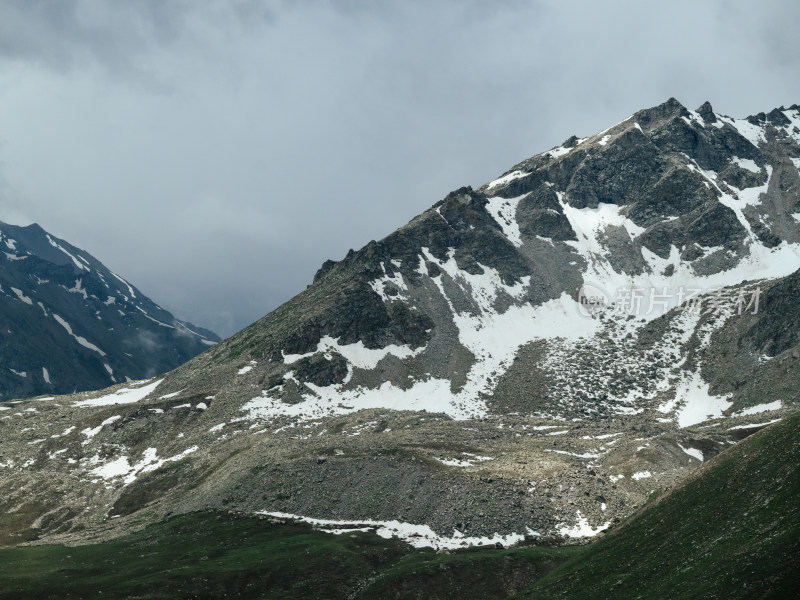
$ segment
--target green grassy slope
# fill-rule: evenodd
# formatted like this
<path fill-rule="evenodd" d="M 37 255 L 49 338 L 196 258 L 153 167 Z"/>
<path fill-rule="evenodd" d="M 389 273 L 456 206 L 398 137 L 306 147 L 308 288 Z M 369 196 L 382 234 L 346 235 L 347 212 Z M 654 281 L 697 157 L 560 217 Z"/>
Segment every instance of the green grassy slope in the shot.
<path fill-rule="evenodd" d="M 796 414 L 744 440 L 706 465 L 681 486 L 573 559 L 554 570 L 517 598 L 561 598 L 670 599 L 796 598 L 800 585 L 800 414 Z"/>
<path fill-rule="evenodd" d="M 122 538 L 94 545 L 74 547 L 48 546 L 7 548 L 0 550 L 0 598 L 150 598 L 154 599 L 243 597 L 293 598 L 342 597 L 366 574 L 407 552 L 407 545 L 365 534 L 335 536 L 313 531 L 309 526 L 271 523 L 259 518 L 240 518 L 225 514 L 199 513 L 176 517 Z"/>
<path fill-rule="evenodd" d="M 581 547 L 526 547 L 501 550 L 483 548 L 459 551 L 450 553 L 416 552 L 407 555 L 373 575 L 368 583 L 354 598 L 358 600 L 398 599 L 409 600 L 483 599 L 504 598 L 538 580 L 558 565 L 581 552 Z"/>
<path fill-rule="evenodd" d="M 337 599 L 342 598 L 441 598 L 464 597 L 501 598 L 528 586 L 571 555 L 574 549 L 545 548 L 477 549 L 446 554 L 414 549 L 404 543 L 361 532 L 337 535 L 319 532 L 304 524 L 276 524 L 264 519 L 216 513 L 198 513 L 176 517 L 125 537 L 93 545 L 75 547 L 51 546 L 0 548 L 0 599 L 97 598 L 125 598 L 158 599 L 203 598 Z"/>

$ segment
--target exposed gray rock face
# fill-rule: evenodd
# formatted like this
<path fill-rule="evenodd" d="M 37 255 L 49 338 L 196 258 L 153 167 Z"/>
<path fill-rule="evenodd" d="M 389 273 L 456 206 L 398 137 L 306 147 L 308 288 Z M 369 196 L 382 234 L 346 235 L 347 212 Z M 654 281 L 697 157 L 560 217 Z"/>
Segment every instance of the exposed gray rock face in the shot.
<path fill-rule="evenodd" d="M 790 350 L 797 346 L 800 341 L 800 270 L 773 286 L 765 293 L 761 302 L 761 313 L 747 332 L 746 338 L 753 346 L 753 350 L 759 354 L 774 357 Z"/>
<path fill-rule="evenodd" d="M 667 487 L 726 446 L 796 407 L 800 400 L 796 292 L 800 255 L 800 109 L 795 106 L 741 120 L 715 113 L 709 103 L 692 112 L 672 98 L 589 138 L 570 137 L 563 145 L 527 159 L 480 188 L 459 188 L 386 238 L 323 265 L 306 290 L 259 321 L 157 381 L 142 382 L 129 389 L 16 405 L 0 419 L 5 476 L 0 489 L 12 509 L 34 482 L 52 478 L 40 496 L 40 513 L 70 515 L 35 531 L 69 541 L 123 530 L 172 512 L 212 508 L 283 513 L 347 522 L 396 520 L 430 527 L 449 544 L 476 542 L 496 533 L 562 541 L 594 534 L 637 509 L 655 489 Z"/>
<path fill-rule="evenodd" d="M 0 223 L 0 391 L 0 401 L 44 394 L 61 394 L 101 388 L 121 382 L 140 379 L 168 371 L 210 347 L 220 339 L 215 334 L 176 319 L 89 254 L 49 234 L 36 224 L 20 227 Z"/>

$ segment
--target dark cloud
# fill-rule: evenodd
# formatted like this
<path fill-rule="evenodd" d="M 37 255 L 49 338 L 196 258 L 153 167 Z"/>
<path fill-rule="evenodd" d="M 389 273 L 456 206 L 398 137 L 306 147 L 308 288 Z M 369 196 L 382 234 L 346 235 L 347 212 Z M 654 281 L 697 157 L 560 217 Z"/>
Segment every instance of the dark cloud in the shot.
<path fill-rule="evenodd" d="M 720 112 L 741 116 L 800 101 L 800 41 L 794 30 L 800 8 L 795 2 L 457 2 L 281 2 L 181 1 L 19 0 L 0 3 L 0 168 L 8 186 L 0 188 L 0 219 L 32 219 L 97 256 L 178 315 L 228 335 L 304 288 L 321 262 L 387 234 L 461 184 L 480 185 L 526 157 L 556 145 L 574 133 L 582 136 L 605 128 L 637 110 L 674 96 L 692 108 L 709 99 Z"/>

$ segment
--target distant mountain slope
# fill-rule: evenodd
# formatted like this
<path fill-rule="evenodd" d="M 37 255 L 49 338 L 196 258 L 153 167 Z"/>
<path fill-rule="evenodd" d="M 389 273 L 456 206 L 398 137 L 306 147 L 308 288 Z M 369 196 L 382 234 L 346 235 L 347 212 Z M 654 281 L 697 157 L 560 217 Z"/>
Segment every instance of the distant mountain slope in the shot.
<path fill-rule="evenodd" d="M 48 233 L 37 224 L 21 227 L 0 223 L 0 400 L 46 394 L 61 394 L 106 387 L 113 384 L 152 376 L 172 369 L 211 346 L 220 339 L 215 334 L 176 319 L 91 255 Z"/>

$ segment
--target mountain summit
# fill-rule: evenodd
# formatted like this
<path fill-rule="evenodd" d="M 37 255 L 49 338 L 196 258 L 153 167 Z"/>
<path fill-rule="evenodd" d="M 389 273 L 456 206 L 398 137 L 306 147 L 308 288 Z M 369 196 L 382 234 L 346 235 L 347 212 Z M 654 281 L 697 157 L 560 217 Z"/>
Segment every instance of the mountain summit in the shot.
<path fill-rule="evenodd" d="M 132 285 L 84 251 L 48 233 L 37 224 L 21 227 L 0 223 L 0 387 L 0 400 L 46 394 L 61 394 L 102 388 L 117 383 L 149 377 L 172 369 L 216 343 L 219 339 L 215 334 L 179 320 L 153 302 Z"/>
<path fill-rule="evenodd" d="M 667 488 L 729 445 L 795 409 L 800 398 L 800 302 L 797 297 L 800 252 L 800 106 L 738 119 L 715 113 L 708 102 L 693 112 L 672 99 L 587 138 L 575 138 L 526 160 L 477 189 L 459 188 L 386 238 L 323 265 L 309 288 L 265 317 L 161 378 L 53 401 L 20 403 L 0 418 L 3 446 L 0 496 L 19 513 L 16 534 L 81 541 L 88 531 L 120 532 L 171 514 L 219 508 L 307 521 L 339 532 L 352 526 L 438 548 L 544 539 L 557 542 L 596 535 L 634 512 L 658 489 Z M 19 510 L 20 502 L 31 502 L 32 481 L 45 481 L 29 510 Z"/>
<path fill-rule="evenodd" d="M 433 410 L 457 419 L 489 415 L 489 403 L 505 405 L 497 399 L 509 374 L 519 368 L 519 349 L 538 340 L 573 340 L 605 331 L 607 318 L 624 316 L 623 323 L 654 320 L 682 302 L 748 281 L 785 276 L 800 268 L 800 113 L 797 106 L 742 120 L 714 114 L 708 104 L 692 112 L 673 99 L 638 113 L 601 133 L 566 143 L 518 164 L 497 179 L 474 190 L 467 187 L 455 191 L 395 233 L 320 269 L 310 289 L 184 368 L 221 368 L 235 360 L 254 359 L 265 391 L 248 405 L 251 416 L 313 418 L 377 407 Z M 574 401 L 576 382 L 563 381 L 553 393 L 524 389 L 526 413 L 536 406 L 540 413 L 573 417 L 591 407 Z M 630 385 L 623 394 L 611 394 L 590 408 L 608 416 L 636 408 Z M 583 303 L 589 290 L 602 305 L 588 318 Z M 552 404 L 560 396 L 575 408 Z"/>

